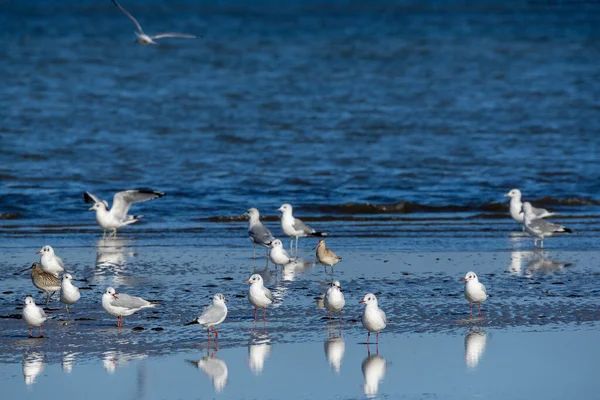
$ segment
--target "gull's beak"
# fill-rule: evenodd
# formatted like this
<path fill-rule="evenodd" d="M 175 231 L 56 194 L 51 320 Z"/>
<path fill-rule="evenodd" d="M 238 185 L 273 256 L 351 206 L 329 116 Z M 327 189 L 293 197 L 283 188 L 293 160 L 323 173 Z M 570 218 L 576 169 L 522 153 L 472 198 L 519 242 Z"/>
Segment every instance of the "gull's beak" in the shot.
<path fill-rule="evenodd" d="M 36 252 L 36 254 L 43 254 L 41 253 L 43 252 L 40 251 Z"/>
<path fill-rule="evenodd" d="M 283 211 L 281 207 L 277 209 L 277 211 L 282 212 Z"/>
<path fill-rule="evenodd" d="M 247 283 L 251 283 L 251 281 L 250 280 L 246 280 L 243 282 Z"/>
<path fill-rule="evenodd" d="M 113 296 L 115 299 L 118 299 L 118 293 L 114 293 Z"/>
<path fill-rule="evenodd" d="M 510 197 L 508 193 L 503 196 L 505 197 Z"/>
<path fill-rule="evenodd" d="M 224 302 L 228 302 L 228 299 L 226 298 L 224 298 Z"/>
<path fill-rule="evenodd" d="M 94 206 L 91 207 L 87 210 L 91 210 L 90 211 L 94 209 Z"/>
<path fill-rule="evenodd" d="M 460 280 L 463 281 L 467 281 L 467 278 L 464 277 Z"/>
<path fill-rule="evenodd" d="M 359 303 L 365 303 L 365 300 L 360 300 Z"/>

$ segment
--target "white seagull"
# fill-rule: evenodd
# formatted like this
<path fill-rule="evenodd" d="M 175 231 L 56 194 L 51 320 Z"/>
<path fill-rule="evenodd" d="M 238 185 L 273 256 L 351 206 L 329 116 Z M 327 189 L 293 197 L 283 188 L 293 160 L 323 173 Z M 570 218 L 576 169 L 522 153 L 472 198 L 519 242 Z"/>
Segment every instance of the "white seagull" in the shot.
<path fill-rule="evenodd" d="M 331 283 L 331 287 L 327 291 L 324 301 L 324 305 L 328 312 L 330 319 L 332 312 L 339 312 L 340 320 L 340 324 L 342 321 L 342 310 L 345 304 L 344 294 L 341 291 L 341 286 L 339 281 L 335 280 Z"/>
<path fill-rule="evenodd" d="M 25 322 L 29 327 L 29 337 L 33 337 L 32 330 L 35 326 L 39 328 L 40 338 L 43 337 L 42 325 L 48 318 L 46 314 L 42 308 L 36 305 L 32 297 L 28 296 L 25 299 L 23 311 L 22 315 Z"/>
<path fill-rule="evenodd" d="M 301 220 L 294 217 L 292 213 L 294 208 L 289 204 L 283 204 L 277 211 L 282 212 L 281 223 L 283 232 L 288 236 L 296 239 L 296 255 L 298 252 L 298 241 L 299 237 L 315 236 L 320 237 L 328 236 L 326 232 L 319 232 L 307 225 Z M 290 241 L 290 250 L 292 247 L 292 241 Z"/>
<path fill-rule="evenodd" d="M 69 305 L 73 305 L 79 300 L 81 296 L 79 288 L 73 285 L 72 282 L 74 279 L 71 274 L 68 273 L 63 275 L 61 286 L 60 297 L 60 301 L 66 305 L 66 310 L 69 315 Z"/>
<path fill-rule="evenodd" d="M 250 288 L 248 292 L 248 297 L 249 301 L 255 309 L 254 312 L 254 319 L 256 319 L 257 309 L 264 309 L 264 319 L 266 320 L 266 307 L 274 302 L 274 298 L 270 290 L 264 286 L 263 278 L 258 274 L 254 274 L 245 282 L 251 284 Z"/>
<path fill-rule="evenodd" d="M 553 236 L 554 234 L 569 233 L 573 231 L 561 225 L 552 223 L 541 219 L 536 219 L 533 210 L 533 208 L 529 202 L 525 202 L 523 205 L 523 210 L 524 214 L 523 225 L 526 232 L 535 237 L 534 240 L 534 247 L 538 246 L 537 243 L 541 238 L 541 249 L 543 246 L 544 238 Z"/>
<path fill-rule="evenodd" d="M 214 338 L 218 339 L 218 332 L 215 327 L 223 322 L 227 316 L 228 310 L 225 302 L 229 301 L 220 293 L 216 293 L 212 299 L 212 304 L 206 307 L 203 311 L 201 315 L 192 321 L 185 324 L 187 326 L 195 324 L 199 324 L 206 328 L 209 342 L 211 340 L 210 329 L 214 332 Z"/>
<path fill-rule="evenodd" d="M 136 34 L 138 43 L 142 45 L 146 45 L 150 44 L 157 45 L 155 40 L 163 38 L 175 37 L 180 38 L 194 39 L 199 37 L 196 35 L 173 32 L 161 33 L 154 35 L 150 36 L 144 33 L 138 21 L 115 0 L 111 1 L 133 22 L 136 27 L 135 35 Z"/>
<path fill-rule="evenodd" d="M 378 345 L 378 338 L 379 332 L 387 327 L 387 320 L 385 312 L 378 307 L 378 302 L 376 296 L 368 292 L 360 302 L 366 304 L 362 318 L 363 327 L 368 330 L 367 345 L 369 342 L 371 332 L 376 332 L 376 342 Z"/>
<path fill-rule="evenodd" d="M 289 255 L 287 251 L 283 247 L 282 243 L 278 238 L 272 242 L 272 249 L 269 254 L 269 258 L 275 266 L 279 265 L 283 266 L 290 263 L 293 259 Z"/>
<path fill-rule="evenodd" d="M 144 215 L 137 215 L 133 216 L 127 214 L 132 204 L 151 200 L 165 196 L 165 193 L 151 190 L 128 190 L 119 192 L 114 195 L 112 208 L 110 210 L 107 202 L 88 192 L 84 192 L 83 196 L 85 203 L 94 203 L 88 210 L 96 210 L 96 221 L 104 230 L 104 234 L 103 239 L 106 235 L 106 230 L 112 230 L 112 235 L 116 238 L 117 228 L 135 223 L 139 219 Z"/>
<path fill-rule="evenodd" d="M 272 243 L 275 239 L 269 230 L 264 226 L 260 220 L 260 216 L 259 211 L 255 208 L 250 208 L 243 215 L 248 217 L 249 219 L 248 233 L 250 241 L 253 243 L 253 258 L 257 257 L 256 256 L 256 245 L 262 246 L 266 248 L 266 255 L 268 255 L 268 249 Z"/>
<path fill-rule="evenodd" d="M 40 262 L 43 271 L 53 274 L 56 278 L 60 274 L 66 272 L 63 260 L 55 254 L 54 250 L 51 245 L 46 245 L 35 254 L 41 254 L 41 258 Z"/>
<path fill-rule="evenodd" d="M 105 311 L 111 315 L 118 317 L 118 327 L 122 327 L 122 317 L 131 315 L 141 309 L 155 307 L 157 304 L 150 303 L 150 302 L 139 297 L 131 296 L 116 292 L 114 288 L 108 287 L 102 297 L 102 305 Z"/>
<path fill-rule="evenodd" d="M 487 300 L 487 294 L 486 287 L 478 281 L 478 277 L 474 272 L 470 271 L 466 275 L 462 280 L 466 282 L 464 291 L 465 297 L 470 303 L 470 315 L 472 315 L 472 309 L 474 303 L 478 304 L 479 310 L 479 316 L 482 316 L 481 311 L 481 303 Z"/>
<path fill-rule="evenodd" d="M 524 214 L 522 210 L 523 204 L 521 200 L 522 195 L 520 189 L 513 189 L 503 196 L 511 198 L 510 203 L 510 214 L 513 219 L 518 222 L 522 223 L 524 218 Z M 542 208 L 538 208 L 532 207 L 532 210 L 534 217 L 533 219 L 544 218 L 557 214 Z"/>

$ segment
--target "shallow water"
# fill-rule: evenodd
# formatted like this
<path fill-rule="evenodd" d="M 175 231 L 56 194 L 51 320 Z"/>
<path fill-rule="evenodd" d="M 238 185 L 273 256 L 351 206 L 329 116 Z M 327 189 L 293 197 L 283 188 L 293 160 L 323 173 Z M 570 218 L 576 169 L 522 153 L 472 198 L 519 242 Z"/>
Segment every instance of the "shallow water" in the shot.
<path fill-rule="evenodd" d="M 481 1 L 466 8 L 460 2 L 351 2 L 247 2 L 138 1 L 123 2 L 149 31 L 170 28 L 205 35 L 198 41 L 172 41 L 157 47 L 134 46 L 131 26 L 109 1 L 47 2 L 0 2 L 0 117 L 0 384 L 8 397 L 57 397 L 56 387 L 93 398 L 104 396 L 107 383 L 124 398 L 363 398 L 593 398 L 599 389 L 592 375 L 598 360 L 600 197 L 598 93 L 598 4 Z M 348 300 L 342 324 L 328 321 L 318 302 L 333 274 L 314 262 L 314 239 L 300 239 L 302 261 L 277 272 L 262 259 L 252 260 L 246 222 L 238 216 L 250 206 L 258 207 L 275 236 L 282 237 L 275 211 L 284 201 L 293 203 L 297 215 L 329 234 L 328 243 L 344 260 L 334 269 Z M 69 321 L 57 299 L 50 303 L 44 339 L 29 339 L 20 312 L 25 293 L 43 301 L 21 269 L 39 259 L 34 253 L 45 244 L 52 244 L 78 280 L 83 294 Z M 146 215 L 139 223 L 123 229 L 116 240 L 104 240 L 81 195 L 86 189 L 110 201 L 116 189 L 149 187 L 167 192 L 164 198 L 132 207 L 132 212 Z M 547 239 L 545 251 L 533 251 L 532 242 L 507 215 L 506 191 L 521 187 L 525 198 L 559 213 L 553 220 L 568 225 L 576 234 Z M 368 359 L 358 302 L 368 290 L 376 293 L 390 321 L 381 338 L 378 358 Z M 100 297 L 109 284 L 122 292 L 162 301 L 159 307 L 126 317 L 123 330 L 101 308 Z M 206 345 L 205 331 L 182 325 L 197 316 L 216 291 L 228 296 L 230 314 L 220 329 L 219 349 Z M 268 321 L 253 322 L 244 282 L 256 270 L 282 301 L 268 309 Z M 476 271 L 490 294 L 481 317 L 470 317 L 460 278 L 469 270 Z M 191 363 L 208 354 L 212 379 Z"/>

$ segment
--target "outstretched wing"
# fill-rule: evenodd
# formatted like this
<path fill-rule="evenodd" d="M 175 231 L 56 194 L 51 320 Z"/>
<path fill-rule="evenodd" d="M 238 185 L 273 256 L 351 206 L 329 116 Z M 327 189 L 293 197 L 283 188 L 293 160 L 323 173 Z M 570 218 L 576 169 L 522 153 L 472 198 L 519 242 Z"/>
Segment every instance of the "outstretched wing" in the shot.
<path fill-rule="evenodd" d="M 143 33 L 143 31 L 140 25 L 136 19 L 127 11 L 115 0 L 112 0 L 113 3 L 135 24 L 136 28 L 139 33 Z"/>
<path fill-rule="evenodd" d="M 269 230 L 261 223 L 257 223 L 250 228 L 248 232 L 254 243 L 262 245 L 270 245 L 275 239 Z"/>
<path fill-rule="evenodd" d="M 196 35 L 188 34 L 173 32 L 167 32 L 165 33 L 160 33 L 149 37 L 152 39 L 157 39 L 173 37 L 174 38 L 181 38 L 194 39 L 199 37 Z"/>
<path fill-rule="evenodd" d="M 84 192 L 83 195 L 84 200 L 86 203 L 95 204 L 97 203 L 104 204 L 108 210 L 108 202 L 107 202 L 88 192 Z"/>
<path fill-rule="evenodd" d="M 136 309 L 151 305 L 151 303 L 139 297 L 132 296 L 125 294 L 119 293 L 117 298 L 113 298 L 111 302 L 112 306 L 120 307 L 128 309 Z"/>
<path fill-rule="evenodd" d="M 165 193 L 151 190 L 128 190 L 120 192 L 114 194 L 113 205 L 110 211 L 116 218 L 123 219 L 127 218 L 127 213 L 132 204 L 151 200 L 165 196 Z"/>
<path fill-rule="evenodd" d="M 297 218 L 294 218 L 294 221 L 292 227 L 297 231 L 302 231 L 306 234 L 309 235 L 316 232 L 314 229 L 307 225 L 301 220 Z"/>

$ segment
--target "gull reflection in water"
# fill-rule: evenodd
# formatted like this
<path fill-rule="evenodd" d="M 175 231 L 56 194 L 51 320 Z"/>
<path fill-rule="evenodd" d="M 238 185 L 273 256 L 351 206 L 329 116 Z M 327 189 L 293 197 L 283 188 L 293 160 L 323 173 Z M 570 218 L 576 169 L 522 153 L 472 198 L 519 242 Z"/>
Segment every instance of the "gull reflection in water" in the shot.
<path fill-rule="evenodd" d="M 119 286 L 129 284 L 129 278 L 125 274 L 126 258 L 135 255 L 133 251 L 126 252 L 126 250 L 131 248 L 131 241 L 127 240 L 101 239 L 96 244 L 96 263 L 95 267 L 92 271 L 92 276 L 90 283 L 100 285 Z"/>
<path fill-rule="evenodd" d="M 77 353 L 73 352 L 63 352 L 62 360 L 61 361 L 61 365 L 63 372 L 68 374 L 72 372 L 73 364 L 74 364 Z"/>
<path fill-rule="evenodd" d="M 544 256 L 544 252 L 536 255 L 533 259 L 528 262 L 526 268 L 527 274 L 531 276 L 537 273 L 551 273 L 562 269 L 571 265 L 571 263 L 564 263 L 553 260 Z"/>
<path fill-rule="evenodd" d="M 315 263 L 314 261 L 308 261 L 300 258 L 290 262 L 282 267 L 282 281 L 293 281 L 297 276 L 314 267 Z"/>
<path fill-rule="evenodd" d="M 507 271 L 509 271 L 512 275 L 521 276 L 523 272 L 524 265 L 527 259 L 533 256 L 533 251 L 512 251 L 510 254 L 510 263 L 507 267 Z"/>
<path fill-rule="evenodd" d="M 122 366 L 127 364 L 128 362 L 147 358 L 146 354 L 127 353 L 119 351 L 105 351 L 102 356 L 102 362 L 105 369 L 109 374 L 113 374 L 115 370 L 118 366 Z"/>
<path fill-rule="evenodd" d="M 197 361 L 187 360 L 185 361 L 195 366 L 205 373 L 211 380 L 216 393 L 221 393 L 227 384 L 228 372 L 227 364 L 222 360 L 215 357 L 216 351 L 209 355 L 208 355 Z"/>
<path fill-rule="evenodd" d="M 464 342 L 465 346 L 465 361 L 467 368 L 471 369 L 475 369 L 478 365 L 485 352 L 487 341 L 487 332 L 478 328 L 467 331 Z"/>
<path fill-rule="evenodd" d="M 369 347 L 367 344 L 368 355 L 364 360 L 361 367 L 365 381 L 363 388 L 367 398 L 374 398 L 378 392 L 379 385 L 385 376 L 387 367 L 387 361 L 377 353 L 375 355 L 371 355 Z"/>
<path fill-rule="evenodd" d="M 36 352 L 24 355 L 22 365 L 22 370 L 24 378 L 26 385 L 33 385 L 37 376 L 44 370 L 45 364 L 45 356 L 40 353 Z"/>
<path fill-rule="evenodd" d="M 272 348 L 271 341 L 267 333 L 265 332 L 254 332 L 252 338 L 249 342 L 248 351 L 248 364 L 252 372 L 256 375 L 261 375 L 264 368 L 264 363 L 269 356 Z"/>
<path fill-rule="evenodd" d="M 324 345 L 325 355 L 327 359 L 332 370 L 337 374 L 341 373 L 340 372 L 342 361 L 345 351 L 345 341 L 341 335 L 332 335 L 325 341 Z"/>

